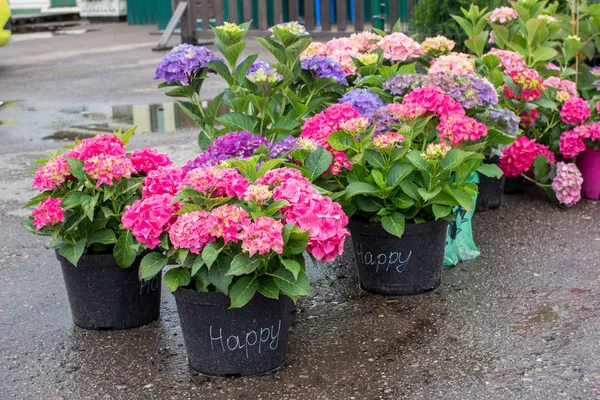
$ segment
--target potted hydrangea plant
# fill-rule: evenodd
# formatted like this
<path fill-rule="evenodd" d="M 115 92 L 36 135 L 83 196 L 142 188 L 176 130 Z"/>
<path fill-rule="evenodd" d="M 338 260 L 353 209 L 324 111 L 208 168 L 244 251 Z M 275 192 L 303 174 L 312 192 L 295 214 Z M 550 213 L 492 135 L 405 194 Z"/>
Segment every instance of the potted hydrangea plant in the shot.
<path fill-rule="evenodd" d="M 176 264 L 163 275 L 165 284 L 175 295 L 190 366 L 197 371 L 210 376 L 254 375 L 273 370 L 282 365 L 285 359 L 291 306 L 299 297 L 310 295 L 309 281 L 305 272 L 306 256 L 322 261 L 331 261 L 343 252 L 347 219 L 340 205 L 319 193 L 297 168 L 279 167 L 283 159 L 265 159 L 261 154 L 244 160 L 234 159 L 215 165 L 189 165 L 184 169 L 172 167 L 160 168 L 147 176 L 144 182 L 143 198 L 128 206 L 122 217 L 124 226 L 132 231 L 136 243 L 155 251 L 145 256 L 141 263 L 141 277 L 147 280 L 159 275 L 168 264 Z M 314 170 L 320 167 L 309 163 Z"/>
<path fill-rule="evenodd" d="M 305 122 L 300 140 L 313 142 L 315 147 L 322 146 L 332 153 L 332 162 L 327 173 L 316 183 L 332 193 L 332 197 L 341 203 L 350 219 L 350 225 L 361 288 L 384 295 L 405 295 L 422 293 L 436 289 L 440 285 L 448 220 L 454 219 L 453 208 L 459 206 L 468 211 L 473 209 L 477 185 L 466 180 L 481 166 L 483 154 L 468 148 L 482 149 L 489 134 L 485 126 L 466 114 L 461 104 L 445 94 L 436 85 L 416 89 L 407 94 L 401 103 L 388 104 L 386 113 L 379 112 L 363 118 L 348 102 L 334 105 Z M 311 153 L 302 148 L 293 151 L 292 155 L 302 163 Z"/>
<path fill-rule="evenodd" d="M 121 222 L 121 215 L 127 206 L 141 197 L 141 187 L 144 176 L 157 168 L 172 164 L 168 156 L 146 148 L 127 153 L 126 146 L 134 130 L 130 130 L 124 133 L 104 134 L 77 142 L 65 152 L 61 150 L 40 161 L 41 167 L 36 171 L 33 186 L 42 192 L 28 203 L 27 207 L 35 205 L 32 216 L 22 223 L 29 232 L 53 238 L 48 246 L 54 250 L 61 265 L 73 318 L 75 325 L 87 329 L 121 329 L 132 328 L 146 324 L 158 318 L 160 309 L 160 275 L 150 282 L 141 282 L 137 275 L 143 250 L 133 239 L 130 231 L 124 228 Z"/>

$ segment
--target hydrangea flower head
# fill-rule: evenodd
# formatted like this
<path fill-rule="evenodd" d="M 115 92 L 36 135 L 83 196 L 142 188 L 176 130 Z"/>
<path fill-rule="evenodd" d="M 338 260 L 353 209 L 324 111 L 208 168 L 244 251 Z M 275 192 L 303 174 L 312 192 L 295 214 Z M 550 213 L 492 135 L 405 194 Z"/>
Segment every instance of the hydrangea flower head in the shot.
<path fill-rule="evenodd" d="M 33 182 L 33 187 L 41 191 L 53 189 L 62 184 L 71 175 L 67 160 L 62 155 L 54 157 L 36 171 Z"/>
<path fill-rule="evenodd" d="M 365 31 L 360 33 L 355 33 L 350 36 L 350 40 L 356 43 L 357 47 L 360 52 L 364 52 L 369 53 L 374 50 L 378 48 L 378 43 L 382 37 L 370 31 Z"/>
<path fill-rule="evenodd" d="M 384 133 L 373 138 L 373 147 L 378 150 L 384 152 L 388 151 L 397 147 L 398 144 L 403 142 L 404 138 L 401 134 L 397 133 Z"/>
<path fill-rule="evenodd" d="M 378 47 L 382 48 L 384 52 L 383 54 L 384 58 L 394 61 L 405 61 L 410 58 L 416 58 L 424 54 L 418 42 L 411 38 L 400 32 L 394 32 L 380 39 L 378 43 Z"/>
<path fill-rule="evenodd" d="M 215 28 L 223 31 L 227 33 L 231 36 L 232 36 L 236 37 L 244 32 L 244 30 L 238 25 L 237 24 L 225 21 L 223 24 Z"/>
<path fill-rule="evenodd" d="M 173 221 L 174 215 L 180 208 L 180 203 L 171 204 L 173 200 L 174 196 L 170 194 L 156 194 L 141 200 L 137 200 L 131 205 L 126 206 L 125 212 L 122 214 L 121 219 L 125 228 L 131 230 L 132 234 L 138 242 L 146 244 L 149 249 L 154 249 L 160 242 L 160 236 L 169 226 Z"/>
<path fill-rule="evenodd" d="M 560 203 L 568 207 L 575 205 L 581 198 L 581 192 L 583 180 L 581 173 L 575 164 L 571 163 L 558 162 L 556 165 L 557 170 L 556 175 L 552 183 L 552 188 L 555 192 L 557 198 Z"/>
<path fill-rule="evenodd" d="M 589 73 L 593 76 L 597 78 L 600 78 L 600 66 L 595 66 L 589 70 Z"/>
<path fill-rule="evenodd" d="M 566 131 L 560 136 L 559 143 L 559 147 L 561 152 L 563 156 L 571 158 L 576 156 L 580 153 L 586 149 L 584 139 L 578 130 L 569 130 L 571 131 Z"/>
<path fill-rule="evenodd" d="M 486 78 L 482 78 L 475 75 L 467 74 L 452 74 L 441 72 L 430 74 L 424 86 L 436 86 L 440 88 L 443 93 L 451 97 L 456 101 L 462 104 L 462 106 L 468 109 L 475 107 L 488 107 L 498 103 L 498 95 L 495 88 Z"/>
<path fill-rule="evenodd" d="M 541 20 L 548 24 L 551 23 L 558 22 L 558 19 L 555 17 L 550 15 L 542 14 L 541 14 L 537 16 L 538 21 L 539 20 Z"/>
<path fill-rule="evenodd" d="M 76 158 L 85 161 L 90 158 L 103 154 L 104 155 L 118 156 L 125 157 L 126 153 L 125 147 L 121 139 L 114 135 L 107 132 L 106 134 L 98 135 L 92 138 L 88 138 L 84 139 L 65 154 L 66 157 Z"/>
<path fill-rule="evenodd" d="M 437 74 L 441 72 L 443 73 L 460 74 L 475 74 L 474 67 L 474 59 L 469 55 L 462 53 L 452 53 L 448 55 L 441 56 L 432 63 L 428 71 L 428 75 Z"/>
<path fill-rule="evenodd" d="M 394 125 L 401 125 L 403 121 L 398 115 L 396 115 L 388 110 L 388 106 L 384 106 L 373 112 L 369 117 L 372 123 L 375 127 L 373 133 L 373 137 L 392 131 L 396 131 L 399 129 Z M 419 107 L 413 104 L 409 104 L 408 107 L 413 107 L 411 106 Z"/>
<path fill-rule="evenodd" d="M 142 193 L 143 199 L 157 194 L 169 194 L 174 196 L 178 193 L 186 173 L 180 168 L 171 165 L 167 165 L 150 171 L 144 179 Z"/>
<path fill-rule="evenodd" d="M 211 166 L 205 166 L 189 171 L 183 180 L 182 187 L 190 187 L 213 198 L 228 196 L 236 196 L 241 200 L 250 182 L 236 170 L 232 168 L 218 168 Z"/>
<path fill-rule="evenodd" d="M 492 109 L 490 112 L 490 116 L 493 121 L 497 124 L 500 129 L 513 136 L 517 134 L 519 129 L 519 123 L 521 122 L 521 118 L 518 116 L 511 110 L 507 108 L 500 109 Z"/>
<path fill-rule="evenodd" d="M 303 25 L 302 25 L 297 21 L 289 21 L 291 22 L 280 23 L 269 30 L 273 31 L 273 28 L 281 29 L 282 30 L 297 37 L 300 36 L 304 36 L 308 35 L 308 33 Z"/>
<path fill-rule="evenodd" d="M 341 103 L 350 103 L 354 109 L 358 111 L 363 116 L 367 116 L 373 111 L 385 105 L 385 102 L 375 93 L 368 89 L 362 88 L 356 88 L 349 91 L 342 96 L 339 101 Z"/>
<path fill-rule="evenodd" d="M 440 123 L 436 128 L 439 133 L 439 138 L 448 139 L 452 145 L 457 146 L 462 143 L 469 141 L 475 141 L 486 135 L 487 137 L 487 129 L 485 125 L 472 118 L 462 114 L 445 114 L 440 117 Z"/>
<path fill-rule="evenodd" d="M 258 85 L 262 85 L 269 84 L 273 85 L 278 83 L 283 79 L 282 75 L 278 73 L 276 69 L 272 67 L 267 63 L 263 61 L 257 59 L 250 67 L 247 72 L 246 78 L 250 81 Z"/>
<path fill-rule="evenodd" d="M 497 48 L 493 48 L 488 54 L 492 54 L 498 56 L 500 59 L 500 64 L 504 69 L 509 70 L 519 71 L 527 68 L 526 64 L 523 57 L 520 53 L 512 51 L 505 50 L 501 50 Z"/>
<path fill-rule="evenodd" d="M 399 118 L 403 121 L 408 122 L 413 120 L 425 114 L 427 110 L 423 107 L 418 104 L 414 103 L 393 103 L 387 105 L 388 111 L 393 115 Z"/>
<path fill-rule="evenodd" d="M 515 177 L 528 171 L 531 167 L 536 157 L 541 154 L 545 156 L 551 164 L 555 162 L 554 155 L 549 151 L 548 147 L 537 143 L 533 140 L 530 140 L 526 137 L 518 137 L 507 149 L 503 150 L 503 155 L 501 156 L 499 166 L 507 177 Z"/>
<path fill-rule="evenodd" d="M 341 129 L 345 132 L 352 135 L 359 135 L 365 131 L 369 124 L 369 119 L 365 117 L 358 117 L 360 118 L 355 118 L 345 121 L 340 124 Z"/>
<path fill-rule="evenodd" d="M 427 86 L 429 86 L 429 77 L 419 74 L 405 74 L 392 77 L 383 83 L 383 89 L 389 92 L 394 95 L 403 96 L 415 89 Z"/>
<path fill-rule="evenodd" d="M 518 14 L 516 10 L 510 7 L 498 7 L 491 12 L 488 18 L 489 22 L 496 22 L 502 24 L 504 24 L 510 21 L 514 20 L 518 18 Z"/>
<path fill-rule="evenodd" d="M 300 180 L 304 178 L 300 170 L 293 168 L 285 167 L 281 167 L 283 168 L 278 168 L 267 171 L 262 177 L 256 180 L 256 184 L 263 185 L 280 186 L 284 182 L 288 180 L 294 179 L 298 179 Z"/>
<path fill-rule="evenodd" d="M 242 242 L 242 251 L 246 253 L 251 257 L 256 253 L 263 254 L 273 251 L 279 254 L 283 254 L 283 247 L 284 243 L 282 235 L 283 225 L 281 222 L 270 217 L 264 216 L 255 219 L 253 223 L 243 226 L 240 234 L 240 238 Z"/>
<path fill-rule="evenodd" d="M 62 198 L 54 198 L 48 197 L 36 206 L 36 207 L 32 212 L 33 220 L 33 224 L 36 228 L 36 233 L 46 226 L 51 226 L 64 221 L 65 210 L 61 208 Z"/>
<path fill-rule="evenodd" d="M 568 93 L 569 97 L 574 97 L 578 96 L 577 88 L 575 82 L 567 80 L 562 80 L 557 77 L 550 77 L 543 81 L 543 83 L 545 86 L 554 88 L 562 92 Z"/>
<path fill-rule="evenodd" d="M 301 60 L 305 58 L 311 58 L 315 56 L 326 56 L 325 45 L 325 43 L 319 42 L 311 42 L 307 48 L 303 51 L 300 57 Z"/>
<path fill-rule="evenodd" d="M 214 224 L 210 235 L 220 238 L 223 238 L 225 243 L 231 242 L 238 242 L 242 228 L 250 223 L 249 215 L 247 211 L 238 206 L 225 204 L 213 210 L 211 214 L 214 218 Z"/>
<path fill-rule="evenodd" d="M 96 186 L 99 187 L 104 183 L 111 185 L 113 184 L 113 180 L 119 181 L 122 177 L 130 178 L 132 173 L 136 172 L 130 159 L 120 156 L 116 156 L 102 154 L 86 159 L 83 170 L 89 174 L 92 178 L 97 180 Z"/>
<path fill-rule="evenodd" d="M 422 152 L 420 155 L 424 160 L 429 161 L 435 161 L 440 160 L 445 157 L 445 156 L 451 148 L 445 141 L 441 140 L 439 144 L 429 143 L 425 152 Z"/>
<path fill-rule="evenodd" d="M 452 51 L 455 46 L 455 42 L 453 40 L 449 39 L 444 36 L 438 35 L 438 36 L 426 38 L 421 44 L 421 47 L 426 55 L 429 55 L 433 57 L 437 57 L 448 54 Z"/>
<path fill-rule="evenodd" d="M 298 148 L 298 138 L 293 136 L 289 136 L 286 138 L 281 140 L 270 145 L 269 156 L 271 158 L 276 158 L 281 157 L 287 153 L 297 148 Z"/>
<path fill-rule="evenodd" d="M 176 220 L 168 229 L 169 237 L 174 247 L 177 248 L 189 249 L 190 253 L 199 254 L 207 244 L 214 241 L 215 237 L 210 234 L 216 223 L 215 217 L 210 213 L 203 210 L 199 210 L 179 215 Z"/>
<path fill-rule="evenodd" d="M 178 81 L 184 85 L 189 85 L 189 79 L 198 69 L 207 67 L 209 62 L 220 59 L 211 51 L 208 48 L 195 46 L 188 44 L 181 44 L 176 46 L 165 55 L 159 63 L 155 75 L 154 80 L 163 79 L 168 83 L 172 83 Z"/>
<path fill-rule="evenodd" d="M 565 124 L 574 125 L 579 125 L 584 123 L 590 117 L 591 113 L 590 107 L 588 103 L 583 99 L 579 97 L 573 97 L 566 101 L 561 109 L 560 114 L 562 120 Z"/>
<path fill-rule="evenodd" d="M 253 184 L 249 185 L 243 197 L 244 200 L 249 201 L 253 201 L 260 204 L 271 198 L 273 194 L 272 193 L 268 185 L 262 184 Z"/>
<path fill-rule="evenodd" d="M 509 71 L 512 81 L 517 85 L 521 87 L 522 91 L 521 95 L 525 100 L 530 102 L 542 96 L 541 95 L 540 90 L 546 89 L 542 79 L 539 74 L 535 69 L 524 69 L 522 70 L 513 70 Z"/>
<path fill-rule="evenodd" d="M 316 56 L 312 57 L 301 58 L 301 65 L 303 70 L 311 71 L 317 78 L 331 78 L 336 80 L 340 84 L 347 86 L 348 84 L 345 73 L 340 64 L 339 64 L 329 57 L 323 56 Z"/>
<path fill-rule="evenodd" d="M 340 65 L 344 71 L 346 75 L 352 75 L 356 73 L 357 68 L 352 59 L 360 56 L 360 47 L 357 42 L 354 41 L 349 38 L 336 38 L 327 42 L 323 48 L 323 55 L 327 56 Z"/>
<path fill-rule="evenodd" d="M 363 54 L 358 57 L 358 61 L 359 61 L 364 65 L 368 66 L 369 65 L 374 65 L 378 62 L 378 58 L 377 54 Z"/>
<path fill-rule="evenodd" d="M 166 153 L 160 153 L 155 149 L 143 148 L 132 152 L 129 157 L 134 167 L 137 172 L 143 172 L 147 173 L 151 171 L 155 170 L 160 167 L 172 165 L 172 162 L 169 157 Z"/>
<path fill-rule="evenodd" d="M 439 87 L 435 86 L 428 86 L 430 87 L 420 88 L 413 91 L 404 97 L 402 104 L 414 104 L 423 108 L 428 112 L 434 113 L 440 115 L 444 115 L 450 113 L 464 114 L 464 109 L 459 103 L 443 93 Z"/>

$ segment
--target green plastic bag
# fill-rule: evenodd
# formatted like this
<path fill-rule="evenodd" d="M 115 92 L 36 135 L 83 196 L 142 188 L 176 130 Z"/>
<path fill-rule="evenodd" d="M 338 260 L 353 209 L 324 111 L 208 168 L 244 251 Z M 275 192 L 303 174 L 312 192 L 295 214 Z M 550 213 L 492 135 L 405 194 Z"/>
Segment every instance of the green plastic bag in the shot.
<path fill-rule="evenodd" d="M 456 217 L 456 221 L 449 224 L 448 229 L 445 248 L 444 267 L 448 268 L 456 265 L 459 261 L 470 260 L 479 256 L 480 252 L 474 242 L 473 238 L 471 220 L 475 211 L 474 207 L 470 212 L 466 212 L 462 207 L 454 207 L 453 211 Z M 479 183 L 479 178 L 476 172 L 466 181 L 473 183 Z M 476 202 L 477 195 L 472 199 Z"/>

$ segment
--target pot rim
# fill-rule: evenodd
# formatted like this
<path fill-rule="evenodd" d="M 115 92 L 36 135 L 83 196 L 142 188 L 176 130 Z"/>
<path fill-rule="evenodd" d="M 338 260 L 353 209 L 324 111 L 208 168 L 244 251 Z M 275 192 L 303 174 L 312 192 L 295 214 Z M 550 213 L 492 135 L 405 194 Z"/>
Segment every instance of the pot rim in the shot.
<path fill-rule="evenodd" d="M 418 236 L 439 230 L 446 229 L 451 222 L 439 219 L 439 220 L 427 221 L 423 223 L 416 223 L 411 221 L 407 221 L 405 227 L 405 231 L 399 240 L 407 236 Z M 352 234 L 355 232 L 362 235 L 379 236 L 394 236 L 384 230 L 381 223 L 365 222 L 349 218 L 348 228 Z"/>

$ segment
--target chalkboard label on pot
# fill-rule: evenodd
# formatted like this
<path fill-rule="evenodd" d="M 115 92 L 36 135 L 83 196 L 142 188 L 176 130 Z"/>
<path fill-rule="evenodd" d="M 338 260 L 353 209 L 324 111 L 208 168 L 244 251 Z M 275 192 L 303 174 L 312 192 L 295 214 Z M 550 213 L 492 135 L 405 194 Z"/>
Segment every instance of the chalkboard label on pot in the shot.
<path fill-rule="evenodd" d="M 362 221 L 350 220 L 349 227 L 351 232 L 360 285 L 362 289 L 373 293 L 390 296 L 399 296 L 421 294 L 437 289 L 441 283 L 447 226 L 447 221 L 434 221 L 421 224 L 407 223 L 403 236 L 399 238 L 386 232 L 380 224 L 367 223 Z"/>
<path fill-rule="evenodd" d="M 279 300 L 268 299 L 257 293 L 248 304 L 241 308 L 229 309 L 230 301 L 229 297 L 221 293 L 201 293 L 191 289 L 179 288 L 174 293 L 190 367 L 194 370 L 205 375 L 222 377 L 256 375 L 276 370 L 284 363 L 287 350 L 287 340 L 293 302 L 283 295 Z"/>

